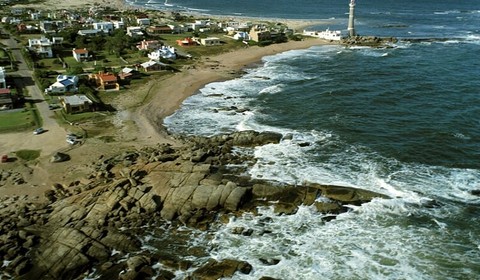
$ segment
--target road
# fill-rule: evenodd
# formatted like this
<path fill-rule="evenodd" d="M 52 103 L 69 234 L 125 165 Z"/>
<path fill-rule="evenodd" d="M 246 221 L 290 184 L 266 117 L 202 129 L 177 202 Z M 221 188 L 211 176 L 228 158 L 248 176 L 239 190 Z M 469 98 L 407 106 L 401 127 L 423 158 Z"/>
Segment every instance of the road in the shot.
<path fill-rule="evenodd" d="M 50 110 L 39 87 L 35 83 L 33 79 L 33 72 L 28 67 L 21 52 L 22 46 L 17 43 L 12 37 L 8 39 L 2 39 L 1 43 L 7 46 L 12 52 L 12 54 L 18 65 L 18 70 L 15 72 L 9 72 L 5 75 L 15 77 L 15 83 L 19 86 L 23 87 L 28 95 L 27 99 L 32 100 L 36 107 L 43 121 L 42 127 L 47 131 L 39 135 L 33 135 L 33 131 L 14 133 L 0 134 L 0 153 L 4 154 L 22 149 L 30 149 L 41 150 L 41 156 L 47 156 L 58 150 L 68 147 L 65 138 L 67 132 L 57 122 L 54 117 L 54 111 Z"/>

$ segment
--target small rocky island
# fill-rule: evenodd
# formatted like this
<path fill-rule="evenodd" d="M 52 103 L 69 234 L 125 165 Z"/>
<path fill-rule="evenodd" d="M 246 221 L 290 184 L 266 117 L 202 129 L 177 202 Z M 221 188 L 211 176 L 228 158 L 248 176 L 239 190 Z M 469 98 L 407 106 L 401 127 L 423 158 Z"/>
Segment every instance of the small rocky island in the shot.
<path fill-rule="evenodd" d="M 173 228 L 181 226 L 205 231 L 228 222 L 228 217 L 248 212 L 255 213 L 257 207 L 264 205 L 274 206 L 276 214 L 283 215 L 295 213 L 299 205 L 314 205 L 319 213 L 331 213 L 326 221 L 349 209 L 343 205 L 358 205 L 384 195 L 354 188 L 304 183 L 298 187 L 249 178 L 243 171 L 254 163 L 253 157 L 232 152 L 235 147 L 251 147 L 282 141 L 282 135 L 275 133 L 246 131 L 211 138 L 195 137 L 184 137 L 178 141 L 183 144 L 175 147 L 167 144 L 124 152 L 109 158 L 101 157 L 91 164 L 92 174 L 86 178 L 66 184 L 56 184 L 44 194 L 48 201 L 42 204 L 29 202 L 19 197 L 9 198 L 1 202 L 5 207 L 0 210 L 0 254 L 3 259 L 4 271 L 13 279 L 81 279 L 95 271 L 99 279 L 173 279 L 177 270 L 192 270 L 187 279 L 217 279 L 238 273 L 249 274 L 253 266 L 242 260 L 210 260 L 195 268 L 192 262 L 183 260 L 180 252 L 169 255 L 152 252 L 142 248 L 139 238 L 150 225 L 156 227 L 167 223 Z M 234 233 L 248 236 L 252 230 L 237 227 Z"/>

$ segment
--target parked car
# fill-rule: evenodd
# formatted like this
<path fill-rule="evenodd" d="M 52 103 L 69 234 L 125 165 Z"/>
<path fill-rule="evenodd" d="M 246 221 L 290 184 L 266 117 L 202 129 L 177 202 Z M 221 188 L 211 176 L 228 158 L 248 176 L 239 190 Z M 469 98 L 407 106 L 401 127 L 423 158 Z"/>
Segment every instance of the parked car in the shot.
<path fill-rule="evenodd" d="M 41 127 L 36 129 L 35 129 L 33 133 L 35 135 L 41 134 L 46 131 Z"/>

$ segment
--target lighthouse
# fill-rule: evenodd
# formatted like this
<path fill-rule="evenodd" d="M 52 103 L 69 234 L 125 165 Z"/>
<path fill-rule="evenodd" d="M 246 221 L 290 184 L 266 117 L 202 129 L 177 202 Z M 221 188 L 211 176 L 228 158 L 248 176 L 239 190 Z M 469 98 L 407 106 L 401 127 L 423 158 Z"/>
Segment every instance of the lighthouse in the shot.
<path fill-rule="evenodd" d="M 350 7 L 349 12 L 348 30 L 349 34 L 350 37 L 354 37 L 356 34 L 355 35 L 354 20 L 354 19 L 355 1 L 356 0 L 351 0 L 349 6 Z"/>

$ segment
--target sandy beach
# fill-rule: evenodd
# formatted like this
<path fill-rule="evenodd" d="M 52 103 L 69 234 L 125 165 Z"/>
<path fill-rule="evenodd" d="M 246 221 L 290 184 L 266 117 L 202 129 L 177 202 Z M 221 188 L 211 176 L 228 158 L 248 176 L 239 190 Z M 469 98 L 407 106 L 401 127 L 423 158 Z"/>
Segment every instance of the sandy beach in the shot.
<path fill-rule="evenodd" d="M 218 55 L 209 57 L 204 57 L 201 62 L 197 64 L 195 68 L 182 71 L 171 76 L 165 79 L 153 81 L 146 85 L 142 91 L 149 91 L 151 96 L 150 102 L 137 110 L 133 117 L 139 128 L 143 137 L 159 142 L 166 141 L 167 134 L 163 126 L 163 119 L 172 114 L 179 108 L 184 100 L 195 93 L 205 85 L 213 82 L 231 79 L 236 77 L 235 73 L 239 73 L 240 70 L 260 62 L 263 57 L 280 53 L 291 50 L 302 49 L 306 49 L 313 46 L 331 44 L 331 43 L 324 40 L 316 39 L 309 39 L 302 41 L 294 41 L 262 47 L 255 46 Z"/>

